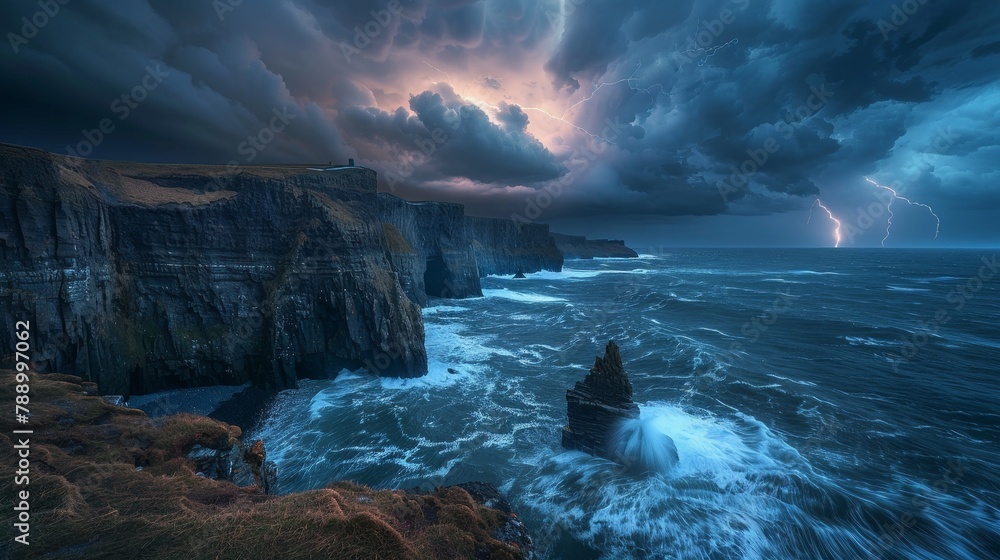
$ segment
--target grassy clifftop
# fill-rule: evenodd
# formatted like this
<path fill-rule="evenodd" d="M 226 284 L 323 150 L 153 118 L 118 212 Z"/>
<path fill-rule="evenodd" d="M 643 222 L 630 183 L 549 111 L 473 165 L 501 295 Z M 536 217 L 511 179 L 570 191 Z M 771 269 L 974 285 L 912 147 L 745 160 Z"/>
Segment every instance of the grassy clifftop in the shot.
<path fill-rule="evenodd" d="M 30 483 L 15 487 L 13 474 L 17 469 L 12 430 L 26 428 L 14 422 L 15 382 L 13 371 L 1 370 L 0 375 L 0 402 L 10 409 L 0 416 L 0 460 L 4 473 L 0 480 L 0 493 L 5 504 L 14 504 L 15 493 L 27 489 L 30 493 L 30 546 L 11 541 L 16 534 L 10 522 L 3 525 L 3 545 L 10 543 L 11 558 L 47 558 L 237 559 L 242 558 L 431 559 L 473 558 L 516 559 L 530 557 L 523 547 L 496 537 L 510 532 L 511 525 L 524 528 L 507 513 L 480 505 L 463 489 L 448 486 L 427 494 L 377 490 L 348 482 L 337 482 L 324 489 L 279 496 L 196 475 L 193 462 L 183 454 L 195 444 L 222 450 L 240 437 L 240 429 L 205 417 L 184 414 L 153 420 L 140 411 L 114 406 L 91 394 L 94 387 L 73 376 L 54 374 L 30 375 L 30 411 Z"/>

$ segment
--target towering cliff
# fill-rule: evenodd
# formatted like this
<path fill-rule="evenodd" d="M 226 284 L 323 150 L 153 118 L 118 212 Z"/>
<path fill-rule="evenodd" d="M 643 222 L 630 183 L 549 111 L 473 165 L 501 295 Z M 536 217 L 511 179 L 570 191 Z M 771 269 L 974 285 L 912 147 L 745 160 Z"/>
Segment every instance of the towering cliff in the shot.
<path fill-rule="evenodd" d="M 384 221 L 383 227 L 390 250 L 389 257 L 409 298 L 424 306 L 428 297 L 459 298 L 482 295 L 480 278 L 490 275 L 513 274 L 520 270 L 531 273 L 543 270 L 561 271 L 563 259 L 545 224 L 518 224 L 511 220 L 464 216 L 463 205 L 437 202 L 409 202 L 385 193 L 379 193 L 379 211 Z"/>
<path fill-rule="evenodd" d="M 363 366 L 382 375 L 410 377 L 426 374 L 427 360 L 420 307 L 429 296 L 455 298 L 481 295 L 480 276 L 561 268 L 562 257 L 544 226 L 464 216 L 462 205 L 435 202 L 411 203 L 376 191 L 375 171 L 355 167 L 324 171 L 300 167 L 160 165 L 83 160 L 0 143 L 0 321 L 12 327 L 17 320 L 31 321 L 32 359 L 37 370 L 77 374 L 98 384 L 102 393 L 135 394 L 180 387 L 246 383 L 277 389 L 294 386 L 297 380 Z M 12 349 L 14 328 L 0 330 L 0 346 Z"/>
<path fill-rule="evenodd" d="M 610 240 L 604 239 L 590 240 L 583 236 L 574 236 L 555 233 L 551 233 L 558 248 L 567 259 L 619 258 L 635 258 L 639 255 L 633 250 L 626 246 L 623 240 Z"/>
<path fill-rule="evenodd" d="M 459 204 L 432 202 L 408 202 L 389 194 L 379 193 L 378 198 L 380 215 L 390 251 L 389 256 L 410 299 L 422 305 L 426 304 L 428 297 L 459 298 L 482 295 L 476 258 L 472 248 L 472 241 L 465 225 L 464 207 Z"/>
<path fill-rule="evenodd" d="M 520 270 L 526 273 L 537 272 L 542 270 L 561 271 L 563 263 L 563 257 L 549 233 L 549 226 L 545 224 L 518 223 L 511 220 L 476 217 L 467 217 L 466 226 L 472 244 L 480 276 L 514 274 Z"/>
<path fill-rule="evenodd" d="M 97 383 L 102 393 L 139 393 L 174 387 L 247 382 L 277 388 L 293 386 L 297 378 L 324 375 L 341 367 L 376 363 L 385 375 L 418 376 L 427 373 L 420 308 L 407 297 L 387 256 L 388 244 L 378 215 L 375 174 L 369 169 L 351 169 L 322 173 L 303 169 L 250 167 L 231 172 L 220 166 L 153 165 L 82 160 L 0 144 L 0 322 L 12 327 L 17 320 L 31 320 L 32 359 L 38 370 L 78 374 Z M 0 329 L 0 346 L 13 348 L 13 328 Z"/>

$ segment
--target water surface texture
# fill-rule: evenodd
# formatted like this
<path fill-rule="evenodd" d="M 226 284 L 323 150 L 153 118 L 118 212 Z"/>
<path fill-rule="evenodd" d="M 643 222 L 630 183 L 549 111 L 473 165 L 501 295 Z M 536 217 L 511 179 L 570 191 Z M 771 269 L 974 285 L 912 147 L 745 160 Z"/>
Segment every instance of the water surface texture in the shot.
<path fill-rule="evenodd" d="M 484 278 L 484 298 L 434 301 L 424 312 L 431 374 L 416 380 L 379 379 L 363 372 L 345 372 L 329 381 L 303 381 L 299 389 L 282 393 L 260 432 L 279 466 L 282 491 L 308 490 L 345 478 L 380 488 L 407 488 L 483 480 L 500 486 L 534 534 L 544 558 L 772 559 L 777 558 L 1000 558 L 1000 436 L 1000 272 L 991 271 L 996 255 L 988 251 L 776 250 L 676 250 L 629 260 L 568 261 L 564 273 L 538 273 L 525 280 Z M 666 475 L 636 475 L 610 462 L 560 448 L 560 430 L 566 419 L 565 390 L 583 377 L 609 339 L 619 342 L 645 425 L 667 433 L 676 444 L 680 462 Z"/>

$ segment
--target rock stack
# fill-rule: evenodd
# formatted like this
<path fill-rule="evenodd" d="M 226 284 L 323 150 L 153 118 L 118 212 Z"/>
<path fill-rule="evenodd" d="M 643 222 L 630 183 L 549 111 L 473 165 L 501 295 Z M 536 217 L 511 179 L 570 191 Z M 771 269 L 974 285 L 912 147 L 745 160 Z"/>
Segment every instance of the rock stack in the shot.
<path fill-rule="evenodd" d="M 612 341 L 607 345 L 604 357 L 598 357 L 586 378 L 567 391 L 568 424 L 563 428 L 562 443 L 564 448 L 582 451 L 617 462 L 634 471 L 641 473 L 653 472 L 666 473 L 680 460 L 673 439 L 658 429 L 653 418 L 640 419 L 639 407 L 633 402 L 633 388 L 624 369 L 619 347 Z"/>
<path fill-rule="evenodd" d="M 613 341 L 609 341 L 604 357 L 598 357 L 586 378 L 567 391 L 568 424 L 562 430 L 562 446 L 568 449 L 577 450 L 614 460 L 609 447 L 610 440 L 618 426 L 625 421 L 639 419 L 639 407 L 632 401 L 633 389 L 623 366 L 619 346 Z"/>

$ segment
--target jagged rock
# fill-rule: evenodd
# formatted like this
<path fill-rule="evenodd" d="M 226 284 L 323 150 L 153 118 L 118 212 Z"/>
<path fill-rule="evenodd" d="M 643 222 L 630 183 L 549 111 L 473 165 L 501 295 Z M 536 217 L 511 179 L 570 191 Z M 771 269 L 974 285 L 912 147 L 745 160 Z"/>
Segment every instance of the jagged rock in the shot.
<path fill-rule="evenodd" d="M 409 203 L 378 191 L 375 171 L 358 166 L 324 172 L 298 167 L 168 165 L 86 160 L 0 143 L 0 322 L 10 325 L 31 316 L 32 358 L 37 371 L 77 374 L 97 384 L 98 393 L 128 396 L 184 387 L 253 384 L 274 391 L 295 386 L 300 378 L 325 377 L 342 369 L 364 368 L 381 375 L 417 378 L 428 371 L 420 306 L 429 295 L 456 298 L 481 295 L 480 276 L 561 268 L 562 258 L 545 225 L 465 217 L 462 205 L 443 203 Z M 15 328 L 0 330 L 0 347 L 12 347 Z"/>
<path fill-rule="evenodd" d="M 428 297 L 455 298 L 482 296 L 480 277 L 472 247 L 472 240 L 466 229 L 464 205 L 449 203 L 412 203 L 386 193 L 378 193 L 379 210 L 388 243 L 390 260 L 399 274 L 400 281 L 410 299 L 425 306 Z"/>
<path fill-rule="evenodd" d="M 516 279 L 525 279 L 526 277 L 522 269 L 519 268 L 513 278 Z"/>
<path fill-rule="evenodd" d="M 619 347 L 614 341 L 609 341 L 604 357 L 598 357 L 586 378 L 567 391 L 568 424 L 563 428 L 562 443 L 565 448 L 582 451 L 615 461 L 637 472 L 666 472 L 679 461 L 676 446 L 670 437 L 656 429 L 648 420 L 640 418 L 639 408 L 633 401 L 633 388 L 623 365 Z"/>
<path fill-rule="evenodd" d="M 249 444 L 243 443 L 213 447 L 200 444 L 194 445 L 183 455 L 194 462 L 196 472 L 200 475 L 217 480 L 227 480 L 239 486 L 258 486 L 265 494 L 275 493 L 277 478 L 276 463 L 266 460 L 266 452 L 262 439 Z"/>
<path fill-rule="evenodd" d="M 556 233 L 551 233 L 556 245 L 566 259 L 620 258 L 635 258 L 639 255 L 633 250 L 627 247 L 623 240 L 612 240 L 602 239 L 590 240 L 583 236 L 574 236 Z"/>
<path fill-rule="evenodd" d="M 614 460 L 608 443 L 619 423 L 639 417 L 639 407 L 632 401 L 633 389 L 623 366 L 619 346 L 613 341 L 609 341 L 604 357 L 598 357 L 586 378 L 567 391 L 568 424 L 563 428 L 562 443 L 565 448 L 578 450 Z"/>

